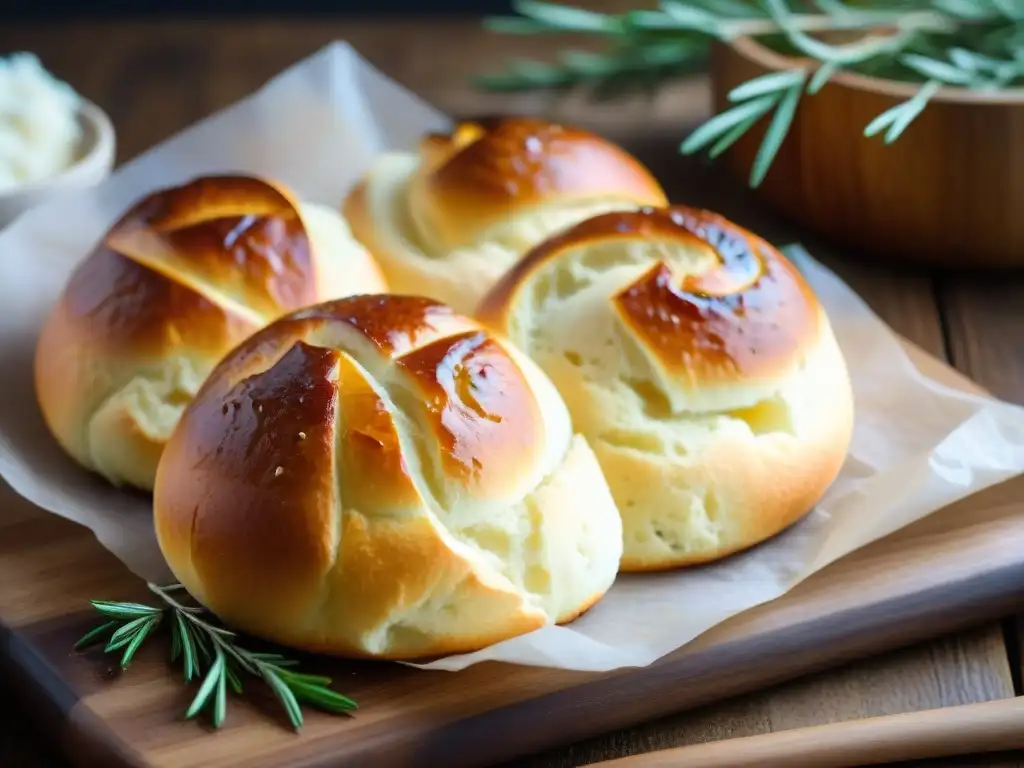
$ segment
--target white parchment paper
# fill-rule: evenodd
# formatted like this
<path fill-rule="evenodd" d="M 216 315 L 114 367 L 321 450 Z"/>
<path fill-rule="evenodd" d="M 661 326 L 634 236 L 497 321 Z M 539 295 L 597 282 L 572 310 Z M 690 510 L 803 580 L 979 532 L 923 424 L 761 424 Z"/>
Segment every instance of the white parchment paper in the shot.
<path fill-rule="evenodd" d="M 123 210 L 147 192 L 206 172 L 244 171 L 275 177 L 294 188 L 303 199 L 336 206 L 381 150 L 414 147 L 422 132 L 447 126 L 447 119 L 364 62 L 346 45 L 336 43 L 286 71 L 250 97 L 192 127 L 120 169 L 101 187 L 56 199 L 24 215 L 0 235 L 0 474 L 15 491 L 44 509 L 90 527 L 100 541 L 142 578 L 163 583 L 172 579 L 155 542 L 148 496 L 114 489 L 78 467 L 62 453 L 45 428 L 33 394 L 32 357 L 38 330 L 73 268 Z M 921 375 L 906 356 L 898 340 L 845 284 L 796 246 L 787 251 L 809 279 L 832 319 L 853 377 L 857 413 L 854 440 L 843 473 L 817 508 L 802 523 L 757 549 L 708 567 L 669 574 L 622 576 L 602 602 L 571 626 L 545 628 L 471 654 L 450 657 L 422 666 L 453 671 L 484 660 L 595 671 L 647 665 L 733 615 L 777 597 L 832 561 L 966 496 L 1024 471 L 1024 409 L 988 398 L 959 393 Z"/>

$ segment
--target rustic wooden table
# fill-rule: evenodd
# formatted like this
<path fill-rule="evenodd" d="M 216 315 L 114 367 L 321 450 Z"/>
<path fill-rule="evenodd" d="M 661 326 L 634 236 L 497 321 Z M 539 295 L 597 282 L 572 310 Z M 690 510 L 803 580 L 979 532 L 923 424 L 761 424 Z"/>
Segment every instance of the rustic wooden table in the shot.
<path fill-rule="evenodd" d="M 281 70 L 334 39 L 346 39 L 383 71 L 451 114 L 507 111 L 541 113 L 586 125 L 624 143 L 655 169 L 675 199 L 708 205 L 782 243 L 798 238 L 853 285 L 895 330 L 934 354 L 947 359 L 993 393 L 1009 400 L 1024 401 L 1024 356 L 1015 331 L 1024 328 L 1024 277 L 933 274 L 896 269 L 879 259 L 829 246 L 762 211 L 743 188 L 722 179 L 722 174 L 677 156 L 678 139 L 709 110 L 707 82 L 701 76 L 667 87 L 652 99 L 632 98 L 597 106 L 578 98 L 480 94 L 467 82 L 470 75 L 498 65 L 505 55 L 543 56 L 565 41 L 549 38 L 508 38 L 485 34 L 476 21 L 356 21 L 323 18 L 305 21 L 289 20 L 27 24 L 5 22 L 0 29 L 0 54 L 16 50 L 35 50 L 50 69 L 109 111 L 119 132 L 119 160 L 128 159 L 205 115 L 241 97 Z M 1002 622 L 846 666 L 753 695 L 606 736 L 520 762 L 529 766 L 570 766 L 675 745 L 868 716 L 1007 697 L 1020 693 L 1019 618 Z M 19 702 L 0 698 L 0 765 L 11 768 L 64 765 L 46 739 L 18 714 Z M 1024 766 L 1024 755 L 991 756 L 933 762 L 928 765 Z"/>

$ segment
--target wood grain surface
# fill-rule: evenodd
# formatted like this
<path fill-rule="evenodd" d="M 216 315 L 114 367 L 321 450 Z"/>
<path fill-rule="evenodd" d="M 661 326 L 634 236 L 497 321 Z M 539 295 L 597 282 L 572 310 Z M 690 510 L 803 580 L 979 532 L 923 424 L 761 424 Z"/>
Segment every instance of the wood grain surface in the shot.
<path fill-rule="evenodd" d="M 684 765 L 698 765 L 702 768 L 791 768 L 804 765 L 819 768 L 846 768 L 852 765 L 873 765 L 930 758 L 1024 749 L 1024 698 L 1014 697 L 1001 700 L 935 708 L 842 722 L 814 725 L 781 731 L 670 748 L 601 762 L 601 768 L 666 768 Z"/>
<path fill-rule="evenodd" d="M 24 49 L 37 51 L 50 68 L 109 111 L 118 127 L 120 160 L 127 159 L 212 111 L 248 93 L 272 75 L 334 39 L 348 39 L 375 65 L 452 114 L 504 111 L 543 113 L 582 123 L 622 141 L 656 169 L 675 198 L 712 206 L 771 237 L 785 240 L 802 235 L 761 211 L 750 193 L 724 181 L 721 174 L 678 158 L 675 147 L 688 128 L 708 112 L 708 84 L 700 77 L 662 90 L 654 99 L 630 98 L 610 105 L 590 105 L 578 97 L 498 96 L 473 92 L 466 77 L 496 65 L 504 55 L 543 56 L 565 40 L 500 38 L 482 33 L 475 21 L 435 23 L 415 21 L 375 22 L 319 19 L 314 21 L 212 21 L 143 23 L 3 25 L 0 29 L 0 52 Z M 668 746 L 942 705 L 1001 698 L 1014 694 L 1013 675 L 1000 624 L 984 625 L 720 703 L 615 731 L 514 762 L 526 766 L 571 766 Z M 895 329 L 931 353 L 946 355 L 983 385 L 1011 400 L 1022 400 L 1023 352 L 1013 344 L 1020 319 L 1024 282 L 951 275 L 938 280 L 923 272 L 900 272 L 862 264 L 817 239 L 802 236 L 810 251 L 841 273 Z M 40 601 L 30 585 L 0 573 L 3 606 L 17 605 L 31 617 L 38 646 L 48 648 L 47 667 L 68 673 L 70 641 L 91 618 L 81 612 L 71 628 L 55 618 L 80 609 L 82 596 L 111 595 L 113 585 L 129 584 L 114 559 L 86 557 L 90 534 L 53 518 L 26 513 L 14 523 L 19 536 L 0 535 L 1 561 L 29 568 L 35 585 L 67 570 L 73 586 L 58 600 Z M 112 688 L 97 675 L 96 666 L 77 668 L 72 682 L 82 690 L 103 687 L 95 708 L 130 719 L 137 727 L 152 729 L 157 741 L 171 738 L 155 725 L 167 706 L 181 708 L 183 701 L 166 701 L 167 682 L 157 649 L 141 659 L 139 668 Z M 6 717 L 0 720 L 0 766 L 64 766 L 58 750 L 60 738 L 74 738 L 75 729 L 59 731 L 23 717 L 27 699 L 3 698 Z M 939 761 L 934 765 L 1021 765 L 1018 755 Z M 25 566 L 29 543 L 46 551 L 46 563 Z M 0 490 L 0 507 L 7 523 L 16 504 L 6 488 Z M 139 689 L 126 713 L 113 690 Z M 87 729 L 89 716 L 78 710 L 76 723 Z M 201 743 L 214 752 L 221 748 L 208 739 Z M 264 732 L 280 735 L 272 722 Z M 0 687 L 18 682 L 7 676 Z"/>

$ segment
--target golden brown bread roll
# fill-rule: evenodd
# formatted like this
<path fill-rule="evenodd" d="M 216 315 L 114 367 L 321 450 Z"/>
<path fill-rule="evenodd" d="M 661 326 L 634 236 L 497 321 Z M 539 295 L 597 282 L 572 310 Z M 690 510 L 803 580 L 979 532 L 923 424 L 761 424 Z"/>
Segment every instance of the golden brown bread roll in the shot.
<path fill-rule="evenodd" d="M 425 135 L 417 153 L 391 153 L 381 156 L 348 196 L 343 210 L 356 237 L 369 248 L 381 265 L 393 292 L 428 296 L 449 304 L 455 311 L 471 314 L 480 298 L 525 251 L 556 232 L 600 212 L 666 204 L 664 194 L 656 180 L 637 160 L 616 145 L 586 131 L 533 118 L 509 117 L 459 122 L 450 134 Z"/>
<path fill-rule="evenodd" d="M 339 214 L 324 206 L 298 203 L 286 189 L 260 179 L 242 176 L 210 176 L 153 193 L 138 202 L 113 225 L 93 251 L 77 266 L 44 326 L 36 347 L 35 380 L 38 400 L 47 425 L 63 448 L 78 462 L 111 482 L 151 490 L 160 453 L 179 415 L 219 358 L 252 332 L 283 313 L 319 301 L 352 294 L 387 290 L 384 278 L 371 256 L 356 242 Z"/>
<path fill-rule="evenodd" d="M 680 206 L 595 217 L 533 249 L 485 298 L 478 313 L 482 322 L 506 335 L 543 368 L 567 401 L 576 429 L 586 436 L 598 457 L 624 520 L 623 571 L 653 570 L 714 560 L 768 539 L 806 514 L 838 475 L 852 436 L 853 404 L 846 366 L 825 312 L 795 267 L 768 243 L 714 213 Z"/>
<path fill-rule="evenodd" d="M 553 622 L 568 622 L 599 600 L 615 579 L 621 552 L 621 522 L 602 473 L 586 441 L 572 433 L 569 415 L 555 388 L 531 361 L 496 335 L 432 300 L 405 296 L 360 296 L 320 305 L 289 315 L 251 337 L 220 363 L 181 418 L 160 462 L 154 495 L 155 525 L 160 545 L 171 570 L 188 591 L 232 626 L 285 645 L 344 656 L 407 659 L 472 650 Z"/>

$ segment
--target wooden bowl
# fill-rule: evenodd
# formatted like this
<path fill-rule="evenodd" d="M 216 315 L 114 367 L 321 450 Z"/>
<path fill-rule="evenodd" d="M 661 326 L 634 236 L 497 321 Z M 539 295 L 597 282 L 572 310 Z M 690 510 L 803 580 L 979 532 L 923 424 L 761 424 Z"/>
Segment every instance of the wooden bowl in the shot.
<path fill-rule="evenodd" d="M 887 146 L 880 135 L 867 139 L 862 131 L 875 116 L 914 95 L 918 86 L 841 72 L 814 96 L 804 95 L 789 134 L 757 193 L 774 209 L 837 244 L 861 250 L 866 257 L 948 267 L 1024 267 L 1024 88 L 990 95 L 956 89 L 940 89 L 925 109 L 895 142 Z M 715 110 L 727 109 L 727 92 L 744 81 L 769 71 L 794 67 L 796 60 L 775 52 L 751 38 L 714 47 L 711 66 Z M 721 159 L 746 183 L 768 119 L 763 119 Z"/>

